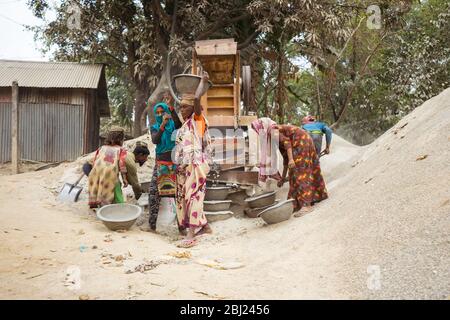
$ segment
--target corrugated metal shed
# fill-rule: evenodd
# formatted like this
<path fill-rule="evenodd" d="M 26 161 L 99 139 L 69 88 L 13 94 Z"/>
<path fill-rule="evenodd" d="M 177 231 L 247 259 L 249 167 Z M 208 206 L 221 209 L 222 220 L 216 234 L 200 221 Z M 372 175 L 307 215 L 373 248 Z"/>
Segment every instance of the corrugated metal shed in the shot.
<path fill-rule="evenodd" d="M 65 62 L 44 62 L 24 61 L 0 60 L 0 87 L 10 87 L 12 82 L 16 80 L 21 87 L 52 88 L 84 88 L 97 89 L 99 86 L 99 82 L 102 74 L 103 64 L 89 64 Z"/>
<path fill-rule="evenodd" d="M 12 81 L 18 81 L 19 91 L 19 133 L 20 155 L 21 159 L 48 162 L 52 162 L 75 159 L 82 154 L 95 150 L 98 146 L 99 142 L 100 117 L 110 115 L 105 72 L 105 66 L 101 64 L 86 64 L 59 62 L 36 62 L 0 60 L 0 162 L 6 162 L 11 160 L 11 123 Z"/>
<path fill-rule="evenodd" d="M 5 163 L 3 162 L 11 161 L 11 103 L 4 103 L 0 102 L 0 163 Z"/>
<path fill-rule="evenodd" d="M 19 145 L 21 146 L 20 155 L 21 159 L 48 162 L 55 162 L 67 160 L 74 160 L 83 153 L 84 112 L 81 105 L 67 105 L 59 104 L 46 103 L 42 104 L 20 104 L 19 109 Z M 8 121 L 11 117 L 11 104 L 7 103 L 0 103 L 0 123 L 1 127 L 0 148 L 0 163 L 11 161 L 10 121 Z"/>

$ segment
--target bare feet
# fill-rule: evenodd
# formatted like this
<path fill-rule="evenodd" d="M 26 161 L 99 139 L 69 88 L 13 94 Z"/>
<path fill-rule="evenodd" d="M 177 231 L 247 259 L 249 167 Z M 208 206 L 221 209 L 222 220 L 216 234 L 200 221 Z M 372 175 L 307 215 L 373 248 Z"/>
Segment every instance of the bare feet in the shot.
<path fill-rule="evenodd" d="M 190 227 L 188 230 L 187 234 L 186 235 L 186 239 L 184 240 L 191 240 L 195 238 L 195 228 Z"/>
<path fill-rule="evenodd" d="M 182 248 L 189 248 L 195 246 L 197 244 L 197 240 L 194 238 L 190 239 L 184 239 L 177 244 L 177 247 Z"/>
<path fill-rule="evenodd" d="M 209 225 L 208 223 L 207 225 L 203 226 L 201 230 L 196 233 L 196 236 L 204 234 L 212 234 L 213 232 L 210 226 Z"/>
<path fill-rule="evenodd" d="M 293 216 L 297 218 L 302 216 L 313 211 L 313 207 L 311 206 L 303 206 L 300 210 L 295 213 L 294 214 Z"/>
<path fill-rule="evenodd" d="M 156 234 L 157 233 L 156 230 L 151 228 L 147 225 L 142 225 L 138 227 L 140 228 L 139 229 L 142 231 L 147 232 L 151 232 Z"/>

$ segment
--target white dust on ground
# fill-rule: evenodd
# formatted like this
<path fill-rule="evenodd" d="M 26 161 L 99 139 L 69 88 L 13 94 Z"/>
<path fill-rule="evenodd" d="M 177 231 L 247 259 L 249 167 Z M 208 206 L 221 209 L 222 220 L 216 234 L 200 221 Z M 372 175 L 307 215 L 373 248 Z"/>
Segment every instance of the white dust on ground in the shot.
<path fill-rule="evenodd" d="M 335 136 L 331 155 L 320 158 L 331 198 L 315 206 L 314 212 L 276 225 L 267 226 L 259 219 L 250 219 L 240 216 L 212 224 L 215 234 L 202 237 L 199 246 L 185 250 L 174 247 L 175 236 L 164 236 L 142 231 L 136 226 L 126 233 L 109 232 L 88 210 L 84 201 L 71 205 L 59 205 L 55 199 L 55 192 L 62 182 L 61 176 L 72 170 L 71 178 L 76 176 L 81 160 L 76 164 L 66 164 L 45 171 L 0 177 L 0 284 L 0 298 L 78 299 L 79 295 L 87 295 L 92 299 L 266 299 L 341 298 L 345 299 L 416 298 L 447 299 L 450 294 L 449 254 L 450 172 L 450 88 L 422 105 L 369 146 L 356 147 Z M 81 285 L 78 289 L 66 281 L 66 271 L 72 265 L 80 271 Z M 126 270 L 144 261 L 152 270 L 127 274 Z M 189 252 L 190 258 L 173 258 L 167 254 L 177 252 Z"/>

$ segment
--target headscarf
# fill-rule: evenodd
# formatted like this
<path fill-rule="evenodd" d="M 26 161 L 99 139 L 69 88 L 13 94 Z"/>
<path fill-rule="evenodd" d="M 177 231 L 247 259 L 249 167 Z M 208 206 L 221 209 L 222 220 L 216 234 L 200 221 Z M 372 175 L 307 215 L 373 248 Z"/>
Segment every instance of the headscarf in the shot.
<path fill-rule="evenodd" d="M 259 144 L 260 165 L 259 170 L 259 180 L 263 182 L 269 177 L 276 179 L 281 178 L 278 168 L 279 161 L 278 148 L 279 139 L 278 130 L 273 129 L 276 123 L 269 118 L 261 118 L 256 120 L 251 123 L 252 128 L 258 133 L 259 139 L 258 138 Z"/>
<path fill-rule="evenodd" d="M 165 126 L 164 130 L 161 137 L 160 143 L 157 144 L 156 149 L 156 154 L 158 155 L 172 150 L 175 146 L 175 141 L 172 140 L 172 133 L 176 130 L 175 125 L 173 119 L 169 119 Z M 162 108 L 166 113 L 171 114 L 168 105 L 162 102 L 155 105 L 153 110 L 155 115 L 156 123 L 151 128 L 158 131 L 163 121 L 163 116 L 157 116 L 156 112 L 158 108 Z"/>

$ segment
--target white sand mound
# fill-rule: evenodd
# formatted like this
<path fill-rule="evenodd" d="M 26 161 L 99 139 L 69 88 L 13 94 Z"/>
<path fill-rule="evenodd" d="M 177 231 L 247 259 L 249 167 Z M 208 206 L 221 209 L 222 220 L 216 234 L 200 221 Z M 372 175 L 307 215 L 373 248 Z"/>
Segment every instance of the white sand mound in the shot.
<path fill-rule="evenodd" d="M 332 190 L 337 185 L 341 182 L 341 178 L 345 176 L 351 169 L 353 164 L 361 155 L 366 148 L 352 144 L 335 134 L 333 134 L 330 151 L 330 155 L 325 155 L 320 158 L 321 170 L 325 178 L 328 190 Z"/>
<path fill-rule="evenodd" d="M 446 299 L 450 294 L 450 188 L 450 88 L 415 110 L 373 143 L 367 147 L 359 161 L 330 192 L 330 198 L 319 204 L 311 214 L 263 229 L 256 229 L 249 233 L 247 243 L 238 238 L 233 243 L 244 252 L 260 248 L 254 258 L 253 278 L 275 278 L 266 281 L 265 287 L 284 288 L 265 296 L 273 298 L 277 294 L 292 298 L 424 298 Z M 259 270 L 256 266 L 268 265 L 271 270 L 278 270 L 272 275 L 267 269 Z M 295 273 L 296 281 L 284 273 Z M 328 164 L 323 163 L 325 173 Z M 335 152 L 339 152 L 336 145 Z"/>
<path fill-rule="evenodd" d="M 333 224 L 325 229 L 325 233 L 330 232 L 330 242 L 343 248 L 338 264 L 343 271 L 349 288 L 359 295 L 376 298 L 447 298 L 450 293 L 450 218 L 450 88 L 437 96 L 432 98 L 403 119 L 369 146 L 362 156 L 358 165 L 346 177 L 347 184 L 343 184 L 332 194 L 329 202 L 319 212 L 334 220 Z M 381 274 L 381 290 L 369 290 L 365 284 L 368 280 L 367 268 L 374 270 L 379 266 Z"/>

